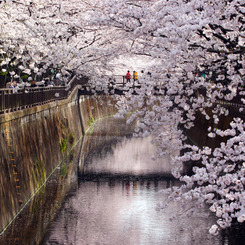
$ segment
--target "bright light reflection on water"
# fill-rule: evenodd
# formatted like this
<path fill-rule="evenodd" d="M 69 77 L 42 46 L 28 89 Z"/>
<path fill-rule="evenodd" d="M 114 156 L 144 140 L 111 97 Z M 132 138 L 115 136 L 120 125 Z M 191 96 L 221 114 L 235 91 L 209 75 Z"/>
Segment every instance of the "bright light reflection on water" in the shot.
<path fill-rule="evenodd" d="M 123 174 L 138 175 L 161 174 L 166 174 L 170 175 L 171 171 L 170 163 L 170 157 L 167 155 L 160 159 L 158 158 L 152 161 L 152 157 L 155 153 L 155 149 L 151 141 L 151 136 L 146 138 L 135 138 L 127 139 L 125 138 L 116 144 L 111 146 L 112 150 L 111 150 L 110 154 L 107 154 L 101 158 L 91 157 L 89 164 L 85 165 L 84 170 L 87 173 L 98 173 Z M 96 141 L 98 137 L 90 136 L 91 141 Z"/>

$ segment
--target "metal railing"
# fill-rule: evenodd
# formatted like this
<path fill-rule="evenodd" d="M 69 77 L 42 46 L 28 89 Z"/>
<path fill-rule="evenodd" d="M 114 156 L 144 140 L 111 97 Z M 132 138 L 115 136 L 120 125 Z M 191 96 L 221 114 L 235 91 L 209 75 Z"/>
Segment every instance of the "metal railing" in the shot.
<path fill-rule="evenodd" d="M 42 87 L 27 87 L 20 89 L 13 89 L 9 88 L 5 89 L 0 89 L 0 114 L 11 112 L 44 104 L 54 101 L 66 99 L 73 90 L 77 85 L 81 85 L 81 88 L 79 90 L 79 94 L 90 94 L 95 94 L 89 89 L 88 82 L 88 77 L 80 77 L 74 76 L 69 82 L 66 86 Z M 119 94 L 123 96 L 126 83 L 125 76 L 119 75 L 114 75 L 112 80 L 108 78 L 108 86 L 113 90 L 113 94 Z M 238 95 L 230 101 L 227 101 L 223 99 L 217 101 L 217 103 L 224 104 L 235 107 L 239 106 L 241 107 L 245 107 L 241 100 L 244 98 L 245 100 L 245 96 L 240 96 Z M 199 89 L 198 92 L 199 94 L 203 94 L 205 97 L 206 91 L 205 89 Z M 110 87 L 110 82 L 114 83 L 114 87 Z M 134 88 L 141 87 L 138 85 L 133 85 Z M 157 92 L 157 86 L 156 89 Z"/>
<path fill-rule="evenodd" d="M 223 98 L 217 98 L 215 103 L 225 105 L 233 107 L 240 107 L 245 108 L 245 104 L 243 103 L 243 99 L 245 102 L 245 95 L 240 94 L 241 90 L 240 92 L 238 91 L 236 95 L 231 99 L 230 100 Z M 206 88 L 199 88 L 197 91 L 197 95 L 200 94 L 204 96 L 205 98 L 207 92 Z M 230 92 L 223 92 L 224 95 L 228 94 Z"/>
<path fill-rule="evenodd" d="M 20 89 L 0 89 L 0 114 L 11 112 L 47 103 L 58 100 L 66 99 L 69 95 L 77 85 L 85 85 L 88 81 L 88 77 L 77 78 L 75 75 L 69 82 L 66 86 L 44 87 L 27 87 Z"/>

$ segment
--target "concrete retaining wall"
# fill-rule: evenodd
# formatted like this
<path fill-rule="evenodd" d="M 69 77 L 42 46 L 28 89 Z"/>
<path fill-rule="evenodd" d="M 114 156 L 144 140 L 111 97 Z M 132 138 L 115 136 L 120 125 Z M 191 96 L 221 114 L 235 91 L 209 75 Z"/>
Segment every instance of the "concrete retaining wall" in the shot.
<path fill-rule="evenodd" d="M 116 113 L 115 107 L 107 106 L 108 97 L 102 95 L 98 99 L 87 96 L 81 96 L 78 100 L 77 89 L 75 89 L 68 99 L 8 114 L 0 115 L 0 165 L 1 169 L 0 176 L 0 231 L 2 231 L 21 209 L 30 198 L 42 185 L 57 166 L 72 148 L 81 138 L 83 133 L 95 119 Z"/>

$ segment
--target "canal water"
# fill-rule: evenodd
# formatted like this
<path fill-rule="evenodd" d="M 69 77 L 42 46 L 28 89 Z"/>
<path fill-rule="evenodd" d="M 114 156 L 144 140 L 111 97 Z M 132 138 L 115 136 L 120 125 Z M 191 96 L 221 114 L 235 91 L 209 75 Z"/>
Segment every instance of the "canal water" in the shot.
<path fill-rule="evenodd" d="M 151 157 L 155 151 L 150 142 L 150 138 L 143 139 L 132 137 L 133 127 L 125 124 L 123 120 L 109 118 L 97 122 L 88 132 L 76 149 L 77 154 L 71 171 L 66 178 L 66 182 L 57 169 L 53 176 L 47 183 L 44 189 L 39 192 L 9 227 L 0 239 L 0 244 L 11 245 L 128 245 L 204 245 L 243 244 L 244 236 L 231 237 L 230 233 L 213 236 L 208 233 L 208 229 L 215 221 L 214 216 L 205 208 L 199 210 L 195 216 L 187 216 L 193 204 L 191 202 L 184 209 L 177 203 L 173 203 L 164 209 L 158 209 L 158 203 L 164 202 L 168 197 L 161 191 L 174 185 L 180 185 L 170 176 L 169 158 L 153 161 Z"/>
<path fill-rule="evenodd" d="M 109 122 L 104 120 L 97 123 L 91 134 L 84 139 L 82 152 L 84 156 L 82 166 L 78 172 L 78 187 L 70 193 L 70 197 L 66 199 L 59 214 L 50 226 L 42 244 L 100 245 L 104 244 L 109 245 L 133 245 L 194 244 L 220 244 L 220 238 L 209 235 L 208 230 L 214 220 L 206 208 L 198 211 L 198 215 L 191 217 L 186 217 L 185 213 L 192 205 L 183 209 L 179 205 L 174 203 L 164 210 L 158 210 L 157 204 L 168 198 L 161 191 L 177 183 L 171 177 L 168 155 L 164 159 L 152 161 L 151 157 L 154 153 L 154 149 L 150 142 L 150 138 L 143 139 L 132 137 L 130 128 L 118 125 L 111 118 Z"/>

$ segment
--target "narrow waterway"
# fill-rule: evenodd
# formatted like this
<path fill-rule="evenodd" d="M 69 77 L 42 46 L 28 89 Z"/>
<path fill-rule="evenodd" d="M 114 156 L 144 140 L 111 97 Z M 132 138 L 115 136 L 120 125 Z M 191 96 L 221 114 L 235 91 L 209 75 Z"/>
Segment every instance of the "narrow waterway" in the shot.
<path fill-rule="evenodd" d="M 65 202 L 61 212 L 55 221 L 51 225 L 46 239 L 42 244 L 72 244 L 76 245 L 95 244 L 108 244 L 112 245 L 116 244 L 125 245 L 151 245 L 178 244 L 182 245 L 211 244 L 220 244 L 220 237 L 213 237 L 207 234 L 207 227 L 212 224 L 213 219 L 208 216 L 205 210 L 201 210 L 197 217 L 186 217 L 178 205 L 174 204 L 172 206 L 160 211 L 156 209 L 157 202 L 161 201 L 164 197 L 159 191 L 175 183 L 168 180 L 142 180 L 136 181 L 114 180 L 108 178 L 80 182 L 79 187 L 73 194 L 74 195 Z M 178 216 L 172 220 L 173 216 L 178 212 Z"/>
<path fill-rule="evenodd" d="M 143 139 L 130 137 L 128 127 L 126 138 L 122 133 L 124 127 L 107 121 L 102 121 L 97 123 L 92 134 L 86 136 L 83 145 L 83 152 L 85 156 L 83 160 L 84 167 L 79 170 L 78 187 L 64 203 L 61 211 L 57 217 L 51 224 L 47 234 L 42 244 L 50 244 L 95 245 L 99 244 L 114 245 L 132 245 L 189 244 L 206 244 L 220 244 L 220 237 L 214 237 L 208 234 L 208 229 L 215 220 L 206 209 L 199 210 L 198 215 L 186 218 L 185 211 L 192 207 L 192 203 L 183 209 L 179 205 L 174 203 L 164 210 L 157 210 L 157 204 L 167 199 L 160 191 L 178 183 L 171 178 L 168 155 L 165 159 L 154 161 L 151 158 L 154 153 L 154 149 L 150 142 L 150 138 Z M 121 127 L 120 134 L 115 130 Z M 102 134 L 102 128 L 106 129 Z"/>
<path fill-rule="evenodd" d="M 158 203 L 166 200 L 167 196 L 161 191 L 174 185 L 180 185 L 170 176 L 169 157 L 154 162 L 151 158 L 155 148 L 150 144 L 150 138 L 142 139 L 132 137 L 133 127 L 125 124 L 125 120 L 118 120 L 107 118 L 96 123 L 77 146 L 76 152 L 73 163 L 66 163 L 70 172 L 65 176 L 61 175 L 60 170 L 62 166 L 56 170 L 52 177 L 12 223 L 0 239 L 0 244 L 9 245 L 128 245 L 205 245 L 244 244 L 244 235 L 236 227 L 230 232 L 223 233 L 217 236 L 213 236 L 208 233 L 208 229 L 215 221 L 215 217 L 209 212 L 208 208 L 199 209 L 196 215 L 192 216 L 187 215 L 194 204 L 190 202 L 188 206 L 182 207 L 177 203 L 173 203 L 164 209 L 158 209 Z"/>

